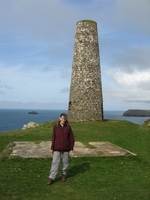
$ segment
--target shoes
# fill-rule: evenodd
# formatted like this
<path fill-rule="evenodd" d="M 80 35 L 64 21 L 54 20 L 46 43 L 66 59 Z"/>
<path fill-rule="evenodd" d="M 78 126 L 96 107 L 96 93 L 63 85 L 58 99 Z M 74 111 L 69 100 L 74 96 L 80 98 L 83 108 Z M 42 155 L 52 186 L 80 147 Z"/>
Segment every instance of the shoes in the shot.
<path fill-rule="evenodd" d="M 61 181 L 64 182 L 67 180 L 67 176 L 66 175 L 62 175 L 62 177 Z"/>
<path fill-rule="evenodd" d="M 54 181 L 53 179 L 49 178 L 49 181 L 48 179 L 47 185 L 51 185 Z"/>
<path fill-rule="evenodd" d="M 49 177 L 47 184 L 48 185 L 49 185 L 53 184 L 54 180 L 50 178 Z M 62 175 L 62 179 L 61 180 L 62 182 L 66 182 L 67 178 L 67 176 L 66 175 Z"/>

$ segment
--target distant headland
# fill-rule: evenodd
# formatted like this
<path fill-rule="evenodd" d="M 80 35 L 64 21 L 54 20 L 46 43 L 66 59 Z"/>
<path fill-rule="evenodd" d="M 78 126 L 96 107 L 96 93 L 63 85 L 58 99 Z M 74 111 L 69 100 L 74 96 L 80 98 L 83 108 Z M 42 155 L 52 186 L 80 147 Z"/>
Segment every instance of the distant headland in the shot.
<path fill-rule="evenodd" d="M 139 117 L 137 116 L 142 117 L 150 117 L 150 110 L 146 110 L 134 109 L 130 109 L 126 111 L 123 113 L 123 116 L 134 116 Z"/>

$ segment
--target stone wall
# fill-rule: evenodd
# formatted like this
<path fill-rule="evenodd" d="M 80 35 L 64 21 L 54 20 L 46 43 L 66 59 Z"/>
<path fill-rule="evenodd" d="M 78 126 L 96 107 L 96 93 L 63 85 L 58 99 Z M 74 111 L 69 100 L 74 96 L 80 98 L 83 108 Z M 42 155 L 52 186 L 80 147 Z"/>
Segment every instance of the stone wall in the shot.
<path fill-rule="evenodd" d="M 83 20 L 78 22 L 77 21 L 74 47 L 74 51 L 72 69 L 70 92 L 68 111 L 68 117 L 69 121 L 78 121 L 99 120 L 103 120 L 103 106 L 102 93 L 101 76 L 100 67 L 99 46 L 98 41 L 97 24 L 95 21 L 87 20 Z"/>

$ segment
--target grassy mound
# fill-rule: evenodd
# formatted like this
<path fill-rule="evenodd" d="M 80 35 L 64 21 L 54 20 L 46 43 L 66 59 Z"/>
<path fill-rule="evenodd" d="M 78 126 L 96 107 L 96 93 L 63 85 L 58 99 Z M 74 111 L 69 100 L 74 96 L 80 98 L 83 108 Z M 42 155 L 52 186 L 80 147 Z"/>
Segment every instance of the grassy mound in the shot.
<path fill-rule="evenodd" d="M 0 163 L 1 166 L 0 171 L 0 182 L 1 200 L 13 199 L 18 200 L 46 200 L 44 199 L 59 200 L 63 199 L 70 200 L 79 200 L 83 199 L 102 200 L 108 200 L 112 199 L 127 200 L 131 199 L 134 200 L 148 200 L 149 182 L 149 167 L 150 159 L 148 149 L 149 151 L 149 142 L 150 128 L 145 124 L 141 126 L 127 121 L 111 120 L 105 120 L 105 122 L 97 121 L 70 123 L 74 133 L 76 141 L 79 141 L 88 144 L 88 142 L 108 141 L 132 152 L 139 156 L 119 157 L 100 157 L 94 158 L 90 157 L 82 158 L 74 158 L 70 160 L 68 175 L 68 180 L 64 183 L 60 182 L 61 169 L 60 169 L 55 183 L 51 186 L 47 186 L 46 183 L 51 163 L 51 158 L 45 159 L 27 159 L 15 158 L 11 159 L 7 158 L 1 158 Z M 33 141 L 38 142 L 51 140 L 52 129 L 56 121 L 53 121 L 42 124 L 38 127 L 24 130 L 19 130 L 4 132 L 0 133 L 0 153 L 4 150 L 10 141 Z"/>

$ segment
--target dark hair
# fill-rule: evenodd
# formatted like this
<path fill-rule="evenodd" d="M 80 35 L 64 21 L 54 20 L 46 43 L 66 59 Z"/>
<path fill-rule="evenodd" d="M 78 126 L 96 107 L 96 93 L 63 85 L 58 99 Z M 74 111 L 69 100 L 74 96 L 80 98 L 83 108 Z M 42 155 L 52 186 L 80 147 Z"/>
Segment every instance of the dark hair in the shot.
<path fill-rule="evenodd" d="M 63 113 L 61 113 L 60 116 L 61 118 L 63 116 L 67 118 L 67 114 Z"/>

